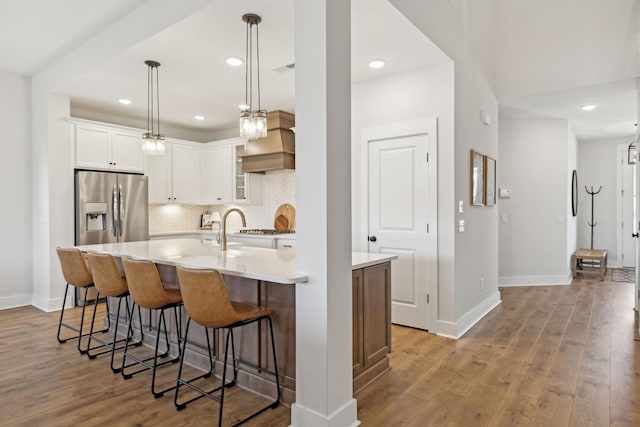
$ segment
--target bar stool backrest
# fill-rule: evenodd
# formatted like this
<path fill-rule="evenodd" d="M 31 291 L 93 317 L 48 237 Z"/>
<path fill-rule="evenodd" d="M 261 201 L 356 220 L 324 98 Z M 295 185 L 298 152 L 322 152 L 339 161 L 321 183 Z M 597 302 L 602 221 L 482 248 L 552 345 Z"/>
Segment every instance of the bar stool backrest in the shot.
<path fill-rule="evenodd" d="M 177 267 L 177 272 L 182 296 L 185 308 L 190 317 L 200 325 L 211 328 L 220 328 L 229 326 L 243 319 L 235 310 L 229 298 L 225 282 L 218 270 L 196 269 Z"/>
<path fill-rule="evenodd" d="M 81 251 L 75 248 L 63 248 L 57 247 L 56 249 L 60 262 L 63 275 L 68 284 L 78 287 L 83 287 L 93 283 L 92 275 L 86 260 Z"/>
<path fill-rule="evenodd" d="M 141 260 L 124 257 L 121 258 L 130 294 L 136 304 L 143 308 L 154 309 L 161 308 L 169 303 L 170 299 L 165 291 L 156 266 L 151 260 Z"/>
<path fill-rule="evenodd" d="M 122 295 L 128 291 L 127 281 L 122 276 L 113 256 L 109 254 L 101 254 L 89 251 L 87 256 L 93 277 L 94 285 L 102 296 L 107 296 L 114 297 Z"/>

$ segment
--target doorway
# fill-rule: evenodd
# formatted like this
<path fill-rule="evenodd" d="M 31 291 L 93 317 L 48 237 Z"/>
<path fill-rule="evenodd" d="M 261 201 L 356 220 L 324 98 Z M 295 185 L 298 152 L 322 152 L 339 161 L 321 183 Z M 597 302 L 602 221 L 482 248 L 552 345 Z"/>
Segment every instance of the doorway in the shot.
<path fill-rule="evenodd" d="M 431 296 L 437 288 L 437 118 L 385 125 L 364 129 L 362 135 L 363 171 L 365 171 L 366 190 L 364 195 L 366 199 L 362 206 L 366 207 L 366 232 L 368 252 L 391 254 L 397 255 L 398 259 L 392 264 L 391 275 L 392 323 L 429 330 L 430 309 Z"/>

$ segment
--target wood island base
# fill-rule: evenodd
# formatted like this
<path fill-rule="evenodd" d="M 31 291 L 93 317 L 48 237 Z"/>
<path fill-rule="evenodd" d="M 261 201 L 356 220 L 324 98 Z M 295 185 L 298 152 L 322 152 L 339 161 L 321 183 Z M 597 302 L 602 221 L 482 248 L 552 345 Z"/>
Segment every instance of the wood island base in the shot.
<path fill-rule="evenodd" d="M 358 392 L 390 369 L 388 355 L 391 348 L 391 298 L 390 273 L 391 263 L 387 262 L 352 270 L 353 300 L 353 392 Z M 234 276 L 224 275 L 230 299 L 250 302 L 276 310 L 272 318 L 275 335 L 278 364 L 282 388 L 282 403 L 288 405 L 295 401 L 296 372 L 295 317 L 295 291 L 297 285 L 276 283 Z M 241 359 L 270 370 L 274 370 L 267 325 L 260 323 L 243 327 L 235 336 L 236 353 Z M 205 370 L 208 365 L 205 329 L 192 322 L 184 362 Z M 269 397 L 274 397 L 274 383 L 272 378 L 258 371 L 243 367 L 238 374 L 238 383 L 242 386 Z M 224 331 L 211 331 L 210 336 L 216 362 L 216 375 L 220 375 L 222 367 L 221 361 L 224 348 Z M 166 287 L 178 287 L 175 266 L 157 264 L 161 277 Z M 177 347 L 177 327 L 172 319 L 170 326 L 170 338 L 175 353 Z M 145 342 L 152 346 L 155 339 L 154 333 L 145 331 Z M 157 319 L 149 319 L 149 313 L 144 313 L 143 323 L 157 324 Z M 186 314 L 183 310 L 181 319 L 184 326 Z"/>

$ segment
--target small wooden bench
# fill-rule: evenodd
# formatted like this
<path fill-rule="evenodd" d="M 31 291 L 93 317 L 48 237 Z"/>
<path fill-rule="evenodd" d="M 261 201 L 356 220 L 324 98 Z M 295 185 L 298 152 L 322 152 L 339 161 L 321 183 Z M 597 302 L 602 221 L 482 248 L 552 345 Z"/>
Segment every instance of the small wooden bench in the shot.
<path fill-rule="evenodd" d="M 571 257 L 571 267 L 574 279 L 576 277 L 578 272 L 595 272 L 600 274 L 600 280 L 603 280 L 606 273 L 607 265 L 607 250 L 578 249 Z M 583 268 L 586 264 L 592 267 L 599 267 L 599 270 L 586 270 Z"/>

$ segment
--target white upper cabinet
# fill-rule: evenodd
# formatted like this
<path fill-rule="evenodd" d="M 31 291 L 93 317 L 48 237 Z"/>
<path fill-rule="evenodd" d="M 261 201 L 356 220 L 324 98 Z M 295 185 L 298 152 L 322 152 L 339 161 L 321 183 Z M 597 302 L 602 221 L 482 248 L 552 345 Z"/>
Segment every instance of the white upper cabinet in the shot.
<path fill-rule="evenodd" d="M 244 153 L 245 141 L 239 137 L 205 144 L 203 149 L 201 167 L 201 175 L 202 203 L 215 205 L 226 204 L 256 204 L 262 202 L 262 190 L 263 174 L 246 174 L 242 172 L 242 160 L 240 156 Z"/>
<path fill-rule="evenodd" d="M 148 182 L 149 204 L 160 204 L 173 203 L 173 195 L 171 169 L 172 165 L 172 149 L 173 145 L 169 142 L 166 142 L 166 155 L 159 155 L 145 156 L 145 173 L 148 177 Z"/>
<path fill-rule="evenodd" d="M 201 147 L 183 144 L 174 143 L 172 151 L 172 168 L 173 202 L 185 204 L 201 204 L 200 191 L 200 153 Z"/>
<path fill-rule="evenodd" d="M 75 123 L 75 164 L 76 168 L 133 172 L 144 172 L 144 161 L 142 153 L 140 134 L 134 131 L 123 130 L 105 125 L 98 125 L 82 123 Z"/>
<path fill-rule="evenodd" d="M 200 149 L 199 144 L 169 139 L 166 143 L 167 150 L 165 155 L 159 155 L 147 156 L 145 172 L 149 179 L 149 203 L 156 204 L 178 203 L 183 204 L 200 204 Z"/>
<path fill-rule="evenodd" d="M 137 133 L 120 131 L 117 130 L 112 133 L 112 153 L 111 157 L 115 167 L 120 170 L 126 170 L 142 172 L 144 167 L 144 157 L 141 146 L 141 134 Z"/>
<path fill-rule="evenodd" d="M 226 142 L 221 144 L 208 144 L 202 148 L 201 165 L 201 185 L 202 203 L 211 205 L 230 204 L 233 200 L 232 177 L 232 146 Z"/>

